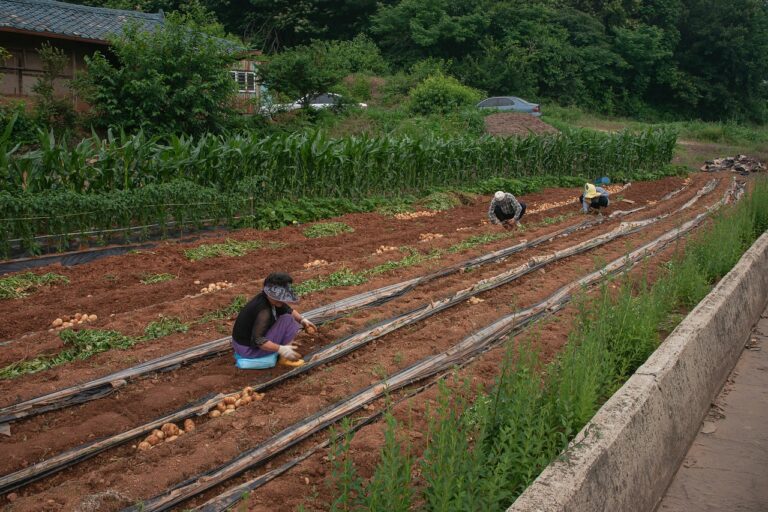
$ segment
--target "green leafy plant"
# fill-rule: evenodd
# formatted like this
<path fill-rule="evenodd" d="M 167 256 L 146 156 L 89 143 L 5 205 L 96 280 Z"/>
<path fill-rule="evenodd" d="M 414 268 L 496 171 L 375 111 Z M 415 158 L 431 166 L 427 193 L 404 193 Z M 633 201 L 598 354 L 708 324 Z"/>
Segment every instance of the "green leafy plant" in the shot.
<path fill-rule="evenodd" d="M 294 288 L 297 294 L 304 295 L 324 290 L 331 287 L 354 286 L 365 283 L 367 279 L 365 276 L 354 272 L 347 268 L 344 268 L 333 273 L 326 277 L 322 278 L 311 279 L 298 284 Z"/>
<path fill-rule="evenodd" d="M 412 112 L 423 114 L 431 114 L 436 113 L 445 114 L 477 103 L 482 97 L 481 92 L 466 86 L 453 77 L 437 74 L 428 78 L 413 88 L 409 93 L 409 106 Z"/>
<path fill-rule="evenodd" d="M 200 317 L 197 323 L 205 323 L 212 320 L 217 320 L 229 318 L 238 313 L 247 303 L 247 297 L 243 295 L 239 295 L 234 298 L 230 304 L 224 307 L 208 313 Z"/>
<path fill-rule="evenodd" d="M 176 279 L 178 277 L 172 274 L 166 273 L 152 274 L 146 273 L 141 275 L 140 282 L 143 284 L 148 285 L 160 283 L 165 282 Z"/>
<path fill-rule="evenodd" d="M 19 274 L 2 278 L 0 278 L 0 299 L 13 299 L 25 297 L 37 289 L 44 286 L 50 286 L 61 283 L 65 284 L 69 283 L 69 279 L 65 276 L 53 273 L 37 274 L 29 272 Z"/>
<path fill-rule="evenodd" d="M 187 332 L 190 326 L 189 324 L 183 322 L 179 319 L 175 317 L 164 317 L 162 318 L 151 322 L 145 327 L 144 331 L 143 340 L 152 340 L 178 332 Z"/>
<path fill-rule="evenodd" d="M 276 248 L 284 246 L 285 244 L 275 242 L 267 244 L 259 240 L 239 241 L 229 239 L 222 243 L 212 244 L 202 244 L 194 248 L 190 249 L 184 251 L 185 256 L 192 261 L 224 256 L 233 257 L 242 256 L 265 247 Z"/>
<path fill-rule="evenodd" d="M 344 223 L 338 222 L 331 222 L 327 223 L 321 223 L 315 224 L 307 228 L 303 232 L 307 238 L 316 238 L 334 236 L 343 233 L 352 232 L 355 230 Z"/>

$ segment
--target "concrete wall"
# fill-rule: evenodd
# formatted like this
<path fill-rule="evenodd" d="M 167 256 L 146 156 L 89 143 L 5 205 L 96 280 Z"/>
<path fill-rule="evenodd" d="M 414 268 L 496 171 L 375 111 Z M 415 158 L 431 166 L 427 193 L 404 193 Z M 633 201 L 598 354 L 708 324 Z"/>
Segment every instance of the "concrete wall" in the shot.
<path fill-rule="evenodd" d="M 768 297 L 768 232 L 758 240 L 706 298 L 690 313 L 649 359 L 603 407 L 578 435 L 559 459 L 551 464 L 507 511 L 512 512 L 547 511 L 648 511 L 653 509 L 661 498 L 694 438 L 711 403 L 738 359 L 751 328 L 765 308 Z"/>

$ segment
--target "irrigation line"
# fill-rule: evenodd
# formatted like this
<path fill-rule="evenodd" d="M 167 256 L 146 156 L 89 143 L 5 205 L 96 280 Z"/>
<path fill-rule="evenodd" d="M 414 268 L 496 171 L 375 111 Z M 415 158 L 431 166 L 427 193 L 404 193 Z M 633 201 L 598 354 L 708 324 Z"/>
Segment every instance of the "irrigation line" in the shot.
<path fill-rule="evenodd" d="M 422 320 L 480 293 L 488 291 L 508 283 L 520 277 L 561 259 L 582 253 L 621 237 L 636 232 L 669 215 L 668 213 L 650 219 L 622 224 L 612 231 L 566 249 L 533 259 L 515 268 L 484 280 L 447 298 L 420 307 L 343 338 L 308 355 L 306 364 L 265 382 L 252 385 L 256 391 L 262 391 L 316 367 L 339 358 L 395 330 Z M 44 476 L 63 469 L 103 451 L 145 434 L 165 422 L 161 419 L 109 438 L 77 447 L 51 458 L 0 478 L 0 493 L 25 485 Z M 216 398 L 206 398 L 189 408 L 187 417 L 204 414 L 226 395 L 216 395 Z M 125 384 L 124 380 L 111 382 L 113 388 Z M 470 261 L 490 256 L 485 255 Z M 177 420 L 185 418 L 177 415 Z M 698 195 L 703 195 L 704 188 Z M 509 250 L 514 247 L 497 252 Z"/>
<path fill-rule="evenodd" d="M 166 510 L 258 465 L 363 407 L 387 393 L 404 387 L 449 369 L 466 359 L 487 350 L 496 341 L 563 307 L 571 300 L 573 293 L 579 289 L 587 287 L 634 266 L 643 259 L 656 253 L 700 224 L 714 210 L 710 208 L 689 221 L 622 257 L 614 260 L 600 270 L 591 273 L 561 288 L 542 302 L 506 316 L 465 338 L 445 352 L 426 358 L 374 385 L 368 387 L 288 427 L 255 447 L 244 452 L 225 464 L 178 484 L 168 491 L 142 502 L 140 506 L 127 507 L 123 512 L 158 512 Z M 715 205 L 725 204 L 723 199 Z"/>

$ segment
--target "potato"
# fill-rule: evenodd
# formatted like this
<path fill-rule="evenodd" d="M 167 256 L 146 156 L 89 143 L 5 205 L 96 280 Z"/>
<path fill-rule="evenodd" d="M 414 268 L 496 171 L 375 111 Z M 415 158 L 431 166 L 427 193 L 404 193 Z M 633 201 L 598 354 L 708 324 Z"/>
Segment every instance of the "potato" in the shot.
<path fill-rule="evenodd" d="M 56 318 L 52 323 L 53 326 L 56 327 L 60 326 L 64 323 L 63 322 L 62 318 Z"/>
<path fill-rule="evenodd" d="M 214 418 L 218 417 L 222 415 L 222 412 L 216 409 L 217 410 L 211 410 L 213 411 L 209 412 L 209 416 L 210 418 Z"/>
<path fill-rule="evenodd" d="M 226 409 L 227 408 L 225 403 L 223 402 L 219 402 L 218 404 L 217 402 L 216 409 L 220 412 L 224 412 Z"/>
<path fill-rule="evenodd" d="M 61 327 L 64 328 L 68 328 L 72 326 L 72 323 L 70 322 L 64 322 Z"/>
<path fill-rule="evenodd" d="M 178 437 L 179 436 L 181 436 L 185 434 L 186 433 L 185 430 L 181 429 L 179 429 Z"/>
<path fill-rule="evenodd" d="M 230 405 L 235 403 L 237 399 L 233 396 L 228 396 L 224 398 L 223 401 L 226 405 Z"/>
<path fill-rule="evenodd" d="M 88 321 L 93 322 L 97 320 L 98 318 L 96 314 L 90 314 L 88 317 Z"/>
<path fill-rule="evenodd" d="M 242 399 L 238 399 L 234 404 L 237 409 L 243 405 L 245 405 Z"/>
<path fill-rule="evenodd" d="M 158 429 L 154 429 L 151 434 L 152 435 L 156 436 L 158 439 L 163 440 L 165 437 L 165 433 L 162 431 Z"/>
<path fill-rule="evenodd" d="M 251 403 L 252 401 L 252 400 L 251 396 L 246 396 L 241 399 L 242 405 L 247 405 Z"/>
<path fill-rule="evenodd" d="M 186 419 L 183 424 L 185 432 L 189 432 L 194 431 L 196 427 L 194 421 L 191 419 Z"/>
<path fill-rule="evenodd" d="M 173 442 L 178 439 L 178 435 L 174 435 L 170 437 L 165 441 L 169 442 Z"/>
<path fill-rule="evenodd" d="M 152 448 L 152 445 L 145 441 L 142 441 L 142 442 L 138 444 L 138 449 L 142 451 L 144 451 L 148 450 Z"/>
<path fill-rule="evenodd" d="M 236 412 L 233 405 L 233 407 L 232 409 L 228 409 L 222 414 L 227 415 L 232 414 Z"/>
<path fill-rule="evenodd" d="M 233 410 L 237 407 L 233 404 L 229 404 L 226 406 L 226 410 Z M 227 412 L 225 411 L 224 411 L 225 413 Z"/>
<path fill-rule="evenodd" d="M 251 395 L 254 391 L 254 389 L 250 386 L 248 386 L 243 389 L 243 394 L 246 395 Z"/>
<path fill-rule="evenodd" d="M 145 442 L 149 443 L 150 445 L 154 446 L 160 443 L 161 441 L 162 440 L 153 435 L 149 435 L 145 440 Z"/>
<path fill-rule="evenodd" d="M 77 320 L 80 320 L 82 316 L 80 312 L 76 313 L 74 317 L 76 321 Z"/>
<path fill-rule="evenodd" d="M 161 428 L 161 430 L 165 433 L 166 437 L 177 436 L 179 431 L 179 427 L 172 423 L 165 423 Z"/>
<path fill-rule="evenodd" d="M 257 401 L 261 401 L 264 397 L 265 396 L 264 393 L 256 393 L 253 395 L 253 399 Z"/>
<path fill-rule="evenodd" d="M 70 319 L 71 318 L 67 315 L 64 315 L 62 318 L 63 322 L 65 323 L 69 321 Z"/>
<path fill-rule="evenodd" d="M 310 325 L 305 328 L 305 331 L 309 334 L 315 334 L 317 331 L 317 329 L 313 326 Z"/>

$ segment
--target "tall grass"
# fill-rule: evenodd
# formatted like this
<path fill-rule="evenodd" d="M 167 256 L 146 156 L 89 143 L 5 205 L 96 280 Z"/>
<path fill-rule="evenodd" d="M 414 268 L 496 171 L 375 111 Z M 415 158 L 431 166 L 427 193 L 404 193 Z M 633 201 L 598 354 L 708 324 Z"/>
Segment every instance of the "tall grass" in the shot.
<path fill-rule="evenodd" d="M 578 317 L 564 350 L 546 366 L 529 342 L 509 347 L 503 361 L 501 374 L 490 391 L 478 394 L 473 403 L 442 384 L 436 408 L 430 413 L 427 443 L 420 462 L 421 477 L 403 482 L 400 474 L 381 486 L 404 485 L 412 489 L 411 509 L 434 511 L 472 510 L 499 510 L 508 506 L 568 444 L 600 407 L 632 374 L 659 345 L 659 331 L 668 329 L 684 309 L 692 307 L 706 295 L 713 284 L 733 266 L 747 247 L 768 228 L 768 179 L 755 182 L 753 192 L 734 208 L 719 215 L 710 226 L 688 242 L 684 251 L 679 251 L 670 264 L 664 266 L 652 286 L 645 273 L 635 280 L 626 275 L 612 284 L 604 284 L 596 294 L 582 295 L 577 301 Z M 391 420 L 387 425 L 385 452 L 389 450 L 396 426 Z M 336 496 L 336 510 L 347 510 Z M 360 493 L 371 492 L 363 483 L 359 485 Z M 350 443 L 340 447 L 342 458 Z M 354 473 L 354 465 L 348 465 L 347 472 Z M 377 504 L 371 510 L 387 510 Z M 376 475 L 379 481 L 388 474 Z"/>

